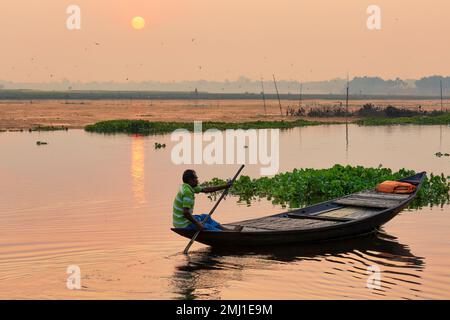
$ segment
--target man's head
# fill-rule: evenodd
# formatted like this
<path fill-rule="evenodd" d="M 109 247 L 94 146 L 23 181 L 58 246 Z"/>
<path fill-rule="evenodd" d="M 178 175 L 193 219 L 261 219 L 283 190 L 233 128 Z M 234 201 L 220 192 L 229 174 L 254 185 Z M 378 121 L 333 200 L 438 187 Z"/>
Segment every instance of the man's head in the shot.
<path fill-rule="evenodd" d="M 196 187 L 198 184 L 199 183 L 197 175 L 195 171 L 193 170 L 188 170 L 184 171 L 182 179 L 184 183 L 186 183 L 193 187 Z"/>

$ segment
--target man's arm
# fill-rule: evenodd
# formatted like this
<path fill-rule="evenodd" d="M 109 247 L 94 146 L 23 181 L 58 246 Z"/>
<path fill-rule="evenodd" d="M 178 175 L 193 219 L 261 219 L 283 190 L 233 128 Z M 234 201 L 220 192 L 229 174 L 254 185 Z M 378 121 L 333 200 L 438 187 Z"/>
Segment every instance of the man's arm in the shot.
<path fill-rule="evenodd" d="M 183 213 L 184 217 L 194 224 L 196 225 L 199 230 L 203 230 L 204 229 L 201 223 L 194 218 L 190 212 L 190 208 L 183 207 Z"/>
<path fill-rule="evenodd" d="M 201 192 L 206 193 L 210 193 L 226 189 L 231 187 L 231 182 L 229 182 L 225 185 L 220 186 L 216 186 L 206 187 L 202 188 Z"/>

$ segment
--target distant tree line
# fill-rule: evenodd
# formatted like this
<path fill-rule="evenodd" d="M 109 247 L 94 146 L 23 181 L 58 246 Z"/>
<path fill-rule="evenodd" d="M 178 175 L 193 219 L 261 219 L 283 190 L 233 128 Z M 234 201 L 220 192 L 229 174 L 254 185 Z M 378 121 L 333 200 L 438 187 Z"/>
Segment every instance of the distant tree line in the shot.
<path fill-rule="evenodd" d="M 165 92 L 194 92 L 198 89 L 198 93 L 235 94 L 256 94 L 261 95 L 262 91 L 261 80 L 253 80 L 242 76 L 236 80 L 212 81 L 203 80 L 193 81 L 165 82 L 153 81 L 135 82 L 131 81 L 123 82 L 72 82 L 66 79 L 58 82 L 42 83 L 17 83 L 0 80 L 0 89 L 25 89 L 51 91 L 140 91 Z M 417 80 L 403 80 L 399 78 L 391 80 L 385 80 L 379 77 L 354 77 L 350 82 L 350 95 L 354 96 L 375 95 L 417 95 L 440 96 L 440 83 L 442 79 L 444 96 L 450 96 L 450 77 L 434 76 L 424 77 Z M 302 94 L 345 94 L 347 82 L 345 79 L 337 78 L 332 80 L 320 81 L 313 81 L 302 83 Z M 300 82 L 296 80 L 281 80 L 277 82 L 280 93 L 295 96 L 300 96 Z M 272 80 L 266 79 L 263 83 L 266 94 L 275 94 L 275 88 Z"/>

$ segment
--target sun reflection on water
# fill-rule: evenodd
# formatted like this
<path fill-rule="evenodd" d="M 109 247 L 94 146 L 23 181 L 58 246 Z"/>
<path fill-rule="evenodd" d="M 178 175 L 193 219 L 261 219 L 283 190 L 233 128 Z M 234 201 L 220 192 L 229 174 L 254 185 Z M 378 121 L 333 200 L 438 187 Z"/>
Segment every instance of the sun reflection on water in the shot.
<path fill-rule="evenodd" d="M 133 136 L 132 143 L 132 152 L 131 171 L 132 183 L 133 197 L 136 203 L 140 205 L 148 203 L 147 202 L 145 190 L 145 139 L 141 136 Z"/>

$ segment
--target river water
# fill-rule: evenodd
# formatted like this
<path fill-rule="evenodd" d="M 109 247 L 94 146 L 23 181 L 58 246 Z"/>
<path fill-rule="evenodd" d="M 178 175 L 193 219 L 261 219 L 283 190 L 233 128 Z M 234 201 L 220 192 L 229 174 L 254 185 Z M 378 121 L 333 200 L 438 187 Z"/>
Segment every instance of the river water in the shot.
<path fill-rule="evenodd" d="M 195 169 L 202 181 L 214 177 L 229 178 L 236 170 L 238 165 L 175 165 L 171 160 L 171 149 L 174 145 L 169 135 L 149 137 L 89 134 L 81 130 L 70 130 L 66 132 L 0 132 L 0 298 L 77 299 L 354 299 L 450 299 L 450 206 L 406 210 L 388 223 L 379 235 L 338 242 L 247 249 L 214 250 L 201 244 L 194 244 L 188 257 L 180 254 L 188 241 L 170 231 L 172 202 L 180 184 L 181 174 L 188 167 Z M 354 125 L 331 125 L 291 129 L 280 133 L 280 172 L 302 167 L 327 168 L 337 163 L 377 167 L 381 164 L 394 170 L 404 168 L 450 175 L 450 157 L 435 157 L 436 152 L 450 152 L 450 126 L 411 126 L 361 127 Z M 254 202 L 251 206 L 237 203 L 235 198 L 229 197 L 218 208 L 215 218 L 223 223 L 277 213 L 284 210 L 264 200 Z M 78 266 L 81 273 L 81 290 L 69 290 L 66 285 L 69 266 Z M 208 212 L 213 204 L 205 195 L 197 195 L 196 213 Z M 258 178 L 261 168 L 256 165 L 248 165 L 242 174 Z M 380 286 L 367 285 L 371 278 L 373 267 L 380 271 Z M 167 143 L 166 149 L 154 150 L 154 142 Z M 36 146 L 37 140 L 46 141 L 48 145 Z"/>

